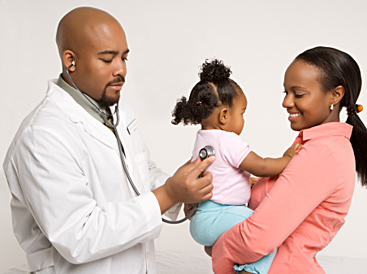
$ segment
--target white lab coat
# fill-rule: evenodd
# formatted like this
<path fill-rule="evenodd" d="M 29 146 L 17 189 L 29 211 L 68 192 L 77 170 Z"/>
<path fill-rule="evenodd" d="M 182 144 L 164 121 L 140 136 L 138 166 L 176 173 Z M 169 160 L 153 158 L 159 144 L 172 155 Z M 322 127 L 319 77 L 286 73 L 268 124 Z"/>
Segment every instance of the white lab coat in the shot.
<path fill-rule="evenodd" d="M 49 86 L 46 97 L 22 123 L 9 149 L 3 165 L 12 196 L 11 204 L 14 232 L 21 246 L 26 252 L 30 271 L 39 271 L 43 273 L 155 273 L 153 240 L 159 236 L 162 224 L 159 205 L 151 190 L 164 183 L 167 178 L 148 158 L 148 153 L 136 129 L 136 123 L 130 111 L 126 107 L 121 106 L 118 130 L 126 153 L 126 161 L 132 178 L 142 195 L 137 198 L 128 182 L 122 168 L 116 140 L 113 132 L 90 115 L 53 81 L 49 81 Z"/>

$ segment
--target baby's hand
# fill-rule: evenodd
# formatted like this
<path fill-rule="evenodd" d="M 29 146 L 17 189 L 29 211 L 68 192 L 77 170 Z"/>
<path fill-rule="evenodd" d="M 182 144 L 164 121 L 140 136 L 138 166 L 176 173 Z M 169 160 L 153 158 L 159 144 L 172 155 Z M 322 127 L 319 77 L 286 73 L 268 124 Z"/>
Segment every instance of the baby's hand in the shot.
<path fill-rule="evenodd" d="M 298 143 L 293 144 L 290 148 L 287 149 L 283 155 L 283 157 L 287 156 L 291 158 L 293 157 L 296 152 L 302 145 Z"/>
<path fill-rule="evenodd" d="M 259 179 L 260 178 L 256 177 L 251 176 L 250 178 L 251 188 L 256 184 Z"/>

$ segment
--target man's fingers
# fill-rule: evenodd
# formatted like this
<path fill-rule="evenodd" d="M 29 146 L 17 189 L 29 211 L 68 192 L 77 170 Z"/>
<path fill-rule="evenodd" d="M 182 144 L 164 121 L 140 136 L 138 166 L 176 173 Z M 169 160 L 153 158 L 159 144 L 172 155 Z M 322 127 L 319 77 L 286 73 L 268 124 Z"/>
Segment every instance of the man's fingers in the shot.
<path fill-rule="evenodd" d="M 192 158 L 183 165 L 182 165 L 180 169 L 184 169 L 185 173 L 188 173 L 194 169 L 201 161 L 199 157 L 194 161 L 192 161 Z"/>
<path fill-rule="evenodd" d="M 211 172 L 204 171 L 202 177 L 197 179 L 198 180 L 200 180 L 201 184 L 200 182 L 201 189 L 202 189 L 208 186 L 212 186 L 211 181 L 212 183 L 213 177 L 213 176 Z"/>
<path fill-rule="evenodd" d="M 212 182 L 212 174 L 209 172 L 204 172 L 204 176 L 203 177 L 199 179 L 197 179 L 201 181 L 200 187 L 202 187 L 196 192 L 199 194 L 200 198 L 201 201 L 205 201 L 210 199 L 211 197 L 212 199 L 212 194 L 213 186 L 211 182 Z"/>
<path fill-rule="evenodd" d="M 198 163 L 197 160 L 194 162 L 196 165 L 196 166 L 191 172 L 191 174 L 195 177 L 197 177 L 206 170 L 206 168 L 212 164 L 215 160 L 215 158 L 214 156 L 210 156 L 202 161 L 200 159 Z"/>
<path fill-rule="evenodd" d="M 207 167 L 211 165 L 215 160 L 215 156 L 211 156 L 207 158 L 203 160 L 202 160 L 198 157 L 195 161 L 191 162 L 191 160 L 183 165 L 182 167 L 186 168 L 185 169 L 185 174 L 186 172 L 189 176 L 189 177 L 193 179 L 199 177 L 199 175 L 205 171 Z"/>

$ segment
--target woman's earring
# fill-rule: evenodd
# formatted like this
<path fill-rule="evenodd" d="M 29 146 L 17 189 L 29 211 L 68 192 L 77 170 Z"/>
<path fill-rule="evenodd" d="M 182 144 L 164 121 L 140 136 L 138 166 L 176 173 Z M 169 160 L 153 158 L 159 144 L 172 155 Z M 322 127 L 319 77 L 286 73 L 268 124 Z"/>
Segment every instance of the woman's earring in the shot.
<path fill-rule="evenodd" d="M 333 111 L 334 107 L 333 103 L 332 105 L 331 103 L 330 110 L 331 111 Z"/>

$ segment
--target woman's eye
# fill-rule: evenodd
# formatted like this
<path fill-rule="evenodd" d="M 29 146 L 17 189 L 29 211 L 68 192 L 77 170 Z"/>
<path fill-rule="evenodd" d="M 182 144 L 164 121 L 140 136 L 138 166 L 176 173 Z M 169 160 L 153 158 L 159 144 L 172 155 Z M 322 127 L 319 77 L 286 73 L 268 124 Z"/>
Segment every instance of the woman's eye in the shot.
<path fill-rule="evenodd" d="M 295 94 L 295 97 L 298 98 L 302 98 L 305 94 Z"/>
<path fill-rule="evenodd" d="M 123 57 L 122 60 L 123 61 L 128 61 L 128 59 Z"/>

